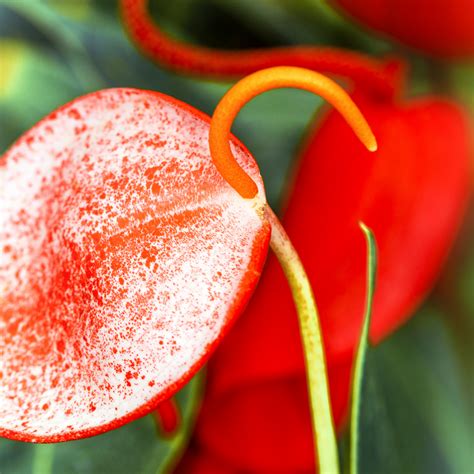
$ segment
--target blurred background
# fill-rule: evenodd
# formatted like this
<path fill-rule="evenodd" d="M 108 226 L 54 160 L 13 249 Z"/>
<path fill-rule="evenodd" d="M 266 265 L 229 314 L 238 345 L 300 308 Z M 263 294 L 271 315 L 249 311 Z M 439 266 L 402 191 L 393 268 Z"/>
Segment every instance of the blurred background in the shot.
<path fill-rule="evenodd" d="M 474 210 L 471 204 L 460 235 L 436 286 L 417 315 L 387 340 L 369 352 L 363 413 L 362 472 L 415 473 L 474 473 L 474 360 L 473 356 L 474 306 Z M 230 84 L 184 77 L 157 66 L 141 55 L 127 38 L 120 21 L 116 0 L 0 0 L 0 148 L 3 153 L 20 135 L 53 109 L 85 93 L 108 87 L 134 87 L 160 91 L 178 98 L 210 114 Z M 377 56 L 397 52 L 408 60 L 412 69 L 408 86 L 408 95 L 435 92 L 447 94 L 474 111 L 474 65 L 467 60 L 437 59 L 366 31 L 316 0 L 155 0 L 151 2 L 151 13 L 165 31 L 190 43 L 230 49 L 306 44 L 339 46 Z M 0 474 L 97 473 L 151 473 L 168 471 L 184 449 L 195 417 L 202 384 L 195 380 L 178 395 L 185 428 L 173 439 L 158 438 L 152 420 L 147 417 L 110 433 L 90 439 L 55 445 L 38 446 L 0 439 Z M 234 130 L 255 156 L 261 168 L 270 204 L 278 210 L 289 170 L 306 128 L 322 101 L 301 91 L 283 90 L 268 93 L 252 101 L 239 115 Z"/>

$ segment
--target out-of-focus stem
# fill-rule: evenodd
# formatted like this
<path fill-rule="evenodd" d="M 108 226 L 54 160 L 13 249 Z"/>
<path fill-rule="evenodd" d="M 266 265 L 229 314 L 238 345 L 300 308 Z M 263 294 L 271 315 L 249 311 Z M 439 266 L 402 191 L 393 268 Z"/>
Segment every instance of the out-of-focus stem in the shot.
<path fill-rule="evenodd" d="M 356 52 L 335 48 L 310 45 L 266 48 L 247 50 L 226 50 L 209 48 L 185 43 L 171 37 L 161 30 L 151 17 L 148 10 L 149 0 L 121 0 L 120 5 L 122 18 L 129 35 L 143 53 L 153 60 L 174 70 L 215 79 L 235 80 L 262 69 L 277 66 L 293 66 L 315 70 L 351 80 L 358 86 L 370 93 L 383 97 L 392 97 L 398 88 L 399 77 L 386 69 L 384 63 Z"/>

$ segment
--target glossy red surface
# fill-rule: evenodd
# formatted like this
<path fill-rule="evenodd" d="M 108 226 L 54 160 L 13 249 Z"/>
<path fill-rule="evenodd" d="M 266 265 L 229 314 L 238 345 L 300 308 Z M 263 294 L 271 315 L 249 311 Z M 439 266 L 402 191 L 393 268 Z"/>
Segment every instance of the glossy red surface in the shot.
<path fill-rule="evenodd" d="M 372 29 L 389 36 L 400 42 L 430 54 L 449 58 L 462 57 L 472 57 L 474 53 L 474 3 L 470 0 L 331 0 L 333 4 L 352 17 Z"/>

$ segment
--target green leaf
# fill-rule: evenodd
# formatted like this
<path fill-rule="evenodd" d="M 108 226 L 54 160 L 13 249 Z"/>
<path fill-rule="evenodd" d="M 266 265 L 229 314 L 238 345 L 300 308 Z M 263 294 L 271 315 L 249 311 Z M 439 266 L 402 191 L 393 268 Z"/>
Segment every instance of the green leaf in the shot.
<path fill-rule="evenodd" d="M 367 351 L 369 343 L 368 338 L 371 319 L 377 267 L 377 255 L 375 238 L 372 231 L 364 224 L 360 222 L 360 226 L 365 236 L 367 243 L 367 278 L 366 303 L 362 329 L 356 354 L 353 370 L 350 433 L 350 474 L 358 474 L 359 440 L 359 436 L 360 426 L 359 426 L 361 402 L 362 388 Z"/>
<path fill-rule="evenodd" d="M 181 412 L 182 425 L 177 433 L 171 438 L 161 438 L 157 436 L 155 423 L 151 416 L 144 417 L 120 428 L 92 438 L 55 444 L 31 444 L 1 439 L 0 444 L 0 473 L 5 474 L 152 474 L 171 471 L 185 448 L 193 425 L 202 387 L 201 376 L 199 375 L 177 394 L 176 399 Z"/>
<path fill-rule="evenodd" d="M 359 471 L 365 474 L 391 473 L 424 474 L 456 474 L 472 472 L 473 460 L 471 441 L 474 436 L 474 423 L 471 396 L 467 388 L 467 384 L 460 357 L 443 315 L 435 306 L 429 305 L 389 339 L 367 353 L 366 370 L 360 414 L 360 432 L 364 434 L 359 439 Z"/>
<path fill-rule="evenodd" d="M 405 325 L 377 347 L 370 347 L 366 354 L 365 374 L 361 382 L 362 395 L 359 408 L 358 471 L 367 474 L 391 473 L 424 474 L 464 474 L 472 471 L 474 458 L 471 441 L 474 437 L 474 386 L 474 367 L 472 360 L 473 314 L 468 303 L 472 300 L 472 285 L 469 298 L 465 298 L 459 283 L 468 280 L 474 268 L 465 264 L 472 261 L 473 251 L 468 237 L 466 249 L 461 258 L 452 263 L 457 269 L 448 281 L 452 283 L 447 305 L 445 292 L 437 289 L 423 309 Z M 347 455 L 345 448 L 352 442 L 347 435 L 342 441 L 342 454 Z"/>
<path fill-rule="evenodd" d="M 53 8 L 51 8 L 41 2 L 18 2 L 14 0 L 3 0 L 3 5 L 14 12 L 34 28 L 40 31 L 51 44 L 55 46 L 58 52 L 65 58 L 67 58 L 72 71 L 74 71 L 76 80 L 81 84 L 84 90 L 94 90 L 105 87 L 105 83 L 99 71 L 91 61 L 80 39 L 74 31 L 70 29 L 68 24 L 60 14 Z"/>
<path fill-rule="evenodd" d="M 7 70 L 0 88 L 0 152 L 2 152 L 21 134 L 53 110 L 79 95 L 80 90 L 76 87 L 74 79 L 69 70 L 51 53 L 43 49 L 30 47 L 26 42 L 20 41 L 0 40 L 0 53 L 3 58 L 9 58 L 4 64 Z"/>

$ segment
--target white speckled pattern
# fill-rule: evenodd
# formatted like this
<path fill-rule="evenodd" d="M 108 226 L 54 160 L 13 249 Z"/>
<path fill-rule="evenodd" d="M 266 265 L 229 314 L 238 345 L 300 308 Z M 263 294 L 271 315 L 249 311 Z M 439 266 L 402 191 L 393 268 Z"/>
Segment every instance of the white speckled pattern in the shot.
<path fill-rule="evenodd" d="M 260 187 L 257 200 L 244 200 L 226 184 L 213 166 L 208 149 L 208 122 L 163 95 L 130 89 L 111 89 L 88 95 L 56 111 L 24 135 L 0 160 L 0 431 L 22 433 L 31 440 L 93 429 L 131 413 L 178 382 L 202 357 L 209 345 L 217 338 L 230 315 L 230 307 L 251 273 L 253 282 L 260 269 L 251 253 L 265 251 L 269 230 L 255 210 L 265 199 L 257 166 L 247 152 L 234 145 L 236 156 Z"/>

